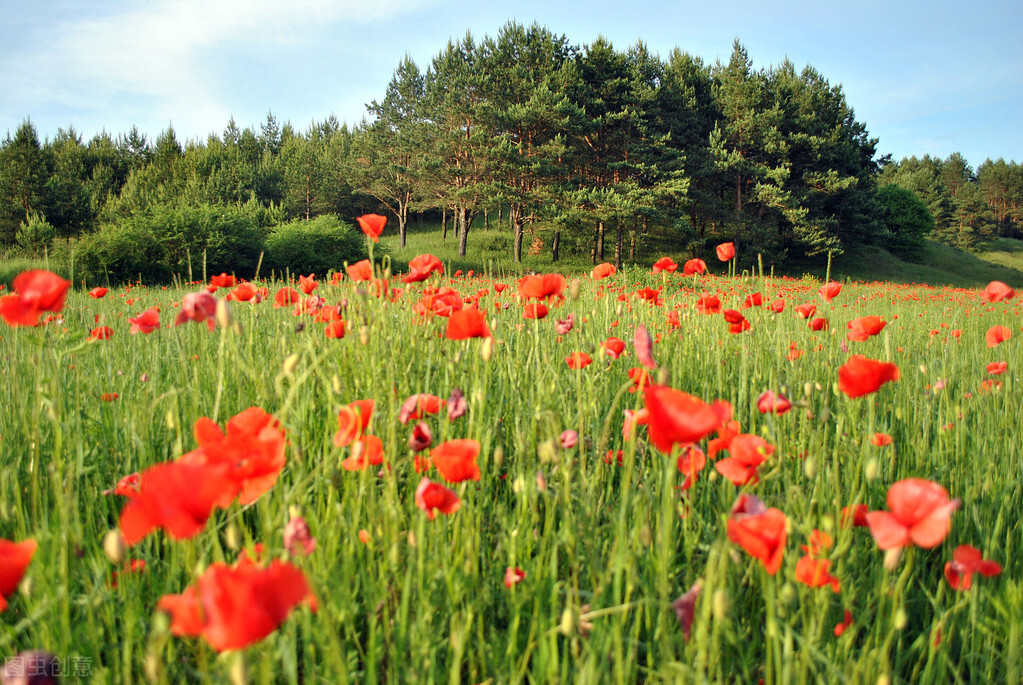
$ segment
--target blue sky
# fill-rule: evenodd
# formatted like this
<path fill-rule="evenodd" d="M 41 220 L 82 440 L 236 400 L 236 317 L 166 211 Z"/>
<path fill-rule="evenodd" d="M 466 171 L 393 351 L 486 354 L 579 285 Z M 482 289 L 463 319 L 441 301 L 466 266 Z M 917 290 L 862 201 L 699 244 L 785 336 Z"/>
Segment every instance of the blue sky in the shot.
<path fill-rule="evenodd" d="M 494 4 L 459 0 L 105 0 L 0 0 L 0 136 L 30 116 L 42 138 L 71 125 L 88 138 L 103 128 L 116 134 L 136 125 L 152 139 L 172 123 L 180 139 L 205 139 L 210 132 L 221 132 L 232 115 L 240 127 L 259 126 L 269 111 L 301 130 L 331 114 L 355 124 L 365 115 L 365 103 L 381 97 L 395 67 L 406 52 L 422 67 L 454 36 L 494 34 L 507 20 L 542 24 L 580 46 L 603 34 L 622 50 L 640 40 L 663 57 L 676 46 L 709 62 L 728 60 L 735 37 L 745 45 L 756 68 L 766 68 L 788 58 L 799 67 L 810 63 L 833 84 L 841 84 L 857 117 L 879 141 L 879 154 L 941 156 L 960 151 L 975 168 L 987 157 L 1023 161 L 1023 43 L 1017 35 L 1023 24 L 1023 2 L 985 0 L 978 3 L 856 0 L 803 2 L 595 0 L 583 3 L 530 0 Z"/>

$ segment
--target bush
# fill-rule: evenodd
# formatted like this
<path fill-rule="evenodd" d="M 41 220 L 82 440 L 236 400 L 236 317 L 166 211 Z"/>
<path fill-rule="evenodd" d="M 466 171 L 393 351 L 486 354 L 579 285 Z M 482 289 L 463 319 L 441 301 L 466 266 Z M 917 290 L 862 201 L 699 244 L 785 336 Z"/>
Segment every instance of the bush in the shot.
<path fill-rule="evenodd" d="M 366 238 L 350 225 L 343 222 L 335 215 L 323 215 L 310 220 L 295 220 L 278 226 L 272 229 L 264 244 L 263 272 L 268 274 L 271 269 L 282 273 L 287 269 L 293 274 L 315 273 L 323 277 L 330 269 L 340 270 L 345 262 L 352 263 L 366 258 Z M 384 250 L 377 244 L 374 248 L 374 259 L 382 257 Z"/>
<path fill-rule="evenodd" d="M 247 278 L 253 277 L 262 247 L 265 230 L 258 225 L 258 211 L 252 206 L 213 205 L 181 206 L 160 204 L 131 216 L 117 218 L 101 225 L 97 232 L 83 239 L 78 256 L 85 276 L 93 280 L 134 281 L 140 273 L 144 282 L 167 282 L 174 274 L 185 278 L 202 279 L 204 256 L 207 276 L 222 272 L 233 273 Z"/>
<path fill-rule="evenodd" d="M 28 216 L 27 220 L 22 222 L 16 233 L 16 243 L 27 255 L 36 256 L 40 255 L 52 245 L 55 234 L 53 226 L 40 214 L 33 212 Z"/>
<path fill-rule="evenodd" d="M 172 274 L 167 262 L 167 252 L 149 226 L 129 221 L 102 225 L 100 230 L 81 239 L 75 254 L 77 268 L 88 283 L 118 283 L 131 282 L 140 277 L 147 283 L 168 281 Z"/>
<path fill-rule="evenodd" d="M 930 234 L 935 226 L 935 221 L 926 204 L 912 191 L 893 184 L 878 188 L 876 195 L 878 210 L 878 218 L 884 230 L 883 237 L 877 242 L 893 254 L 905 260 L 916 261 L 921 258 L 926 236 Z"/>

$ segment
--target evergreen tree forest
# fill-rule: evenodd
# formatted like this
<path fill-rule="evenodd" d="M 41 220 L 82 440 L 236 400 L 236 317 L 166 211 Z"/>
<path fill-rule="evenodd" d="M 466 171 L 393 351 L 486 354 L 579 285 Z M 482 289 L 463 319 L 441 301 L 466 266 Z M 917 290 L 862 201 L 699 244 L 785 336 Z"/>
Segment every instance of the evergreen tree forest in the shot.
<path fill-rule="evenodd" d="M 279 227 L 333 215 L 343 225 L 367 211 L 386 214 L 403 247 L 410 225 L 425 220 L 442 224 L 445 237 L 457 242 L 459 255 L 471 254 L 478 226 L 511 232 L 511 260 L 518 262 L 527 248 L 547 250 L 554 261 L 569 252 L 622 265 L 649 234 L 667 238 L 679 253 L 701 256 L 713 244 L 727 240 L 773 261 L 835 253 L 855 244 L 878 244 L 911 259 L 927 236 L 964 249 L 995 236 L 1023 237 L 1023 173 L 1015 162 L 986 160 L 974 170 L 961 155 L 895 161 L 877 156 L 877 145 L 838 86 L 810 66 L 800 69 L 789 62 L 757 68 L 737 40 L 728 61 L 711 64 L 677 49 L 665 57 L 652 54 L 641 42 L 622 51 L 603 38 L 581 47 L 543 27 L 507 23 L 496 35 L 451 41 L 426 65 L 405 57 L 363 121 L 351 127 L 331 116 L 301 131 L 269 114 L 258 130 L 228 122 L 221 134 L 182 143 L 170 126 L 151 141 L 136 128 L 116 135 L 104 131 L 87 141 L 71 127 L 43 140 L 28 118 L 0 143 L 0 249 L 32 253 L 61 241 L 115 262 L 130 245 L 141 263 L 178 260 L 164 271 L 177 273 L 198 252 L 224 246 L 222 266 L 250 266 L 227 255 L 232 241 L 261 243 Z M 241 234 L 225 237 L 224 220 Z"/>

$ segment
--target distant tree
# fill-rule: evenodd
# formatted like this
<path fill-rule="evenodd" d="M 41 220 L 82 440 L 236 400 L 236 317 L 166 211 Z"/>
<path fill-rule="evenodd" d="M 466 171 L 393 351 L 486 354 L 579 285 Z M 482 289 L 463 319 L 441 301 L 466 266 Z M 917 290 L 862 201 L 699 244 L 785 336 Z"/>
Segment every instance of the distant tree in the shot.
<path fill-rule="evenodd" d="M 29 120 L 25 120 L 18 127 L 13 138 L 9 136 L 0 146 L 0 244 L 13 245 L 19 227 L 34 212 L 45 216 L 48 212 L 46 184 L 51 172 L 51 161 L 39 140 L 34 124 Z"/>
<path fill-rule="evenodd" d="M 890 252 L 902 258 L 913 260 L 919 259 L 926 238 L 934 228 L 934 219 L 924 202 L 912 191 L 895 184 L 888 184 L 878 188 L 876 195 L 879 222 L 884 232 L 878 242 Z"/>

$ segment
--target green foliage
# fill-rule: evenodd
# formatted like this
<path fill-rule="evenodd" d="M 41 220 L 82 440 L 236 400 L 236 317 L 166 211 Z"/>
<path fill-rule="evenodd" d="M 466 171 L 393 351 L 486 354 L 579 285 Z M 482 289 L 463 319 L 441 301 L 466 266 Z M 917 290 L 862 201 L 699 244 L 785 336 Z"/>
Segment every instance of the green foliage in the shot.
<path fill-rule="evenodd" d="M 883 228 L 883 233 L 878 242 L 893 254 L 902 258 L 916 261 L 920 258 L 926 237 L 933 231 L 935 224 L 934 219 L 926 205 L 915 193 L 896 184 L 887 184 L 876 191 L 876 199 L 878 210 L 878 219 Z"/>
<path fill-rule="evenodd" d="M 366 257 L 365 237 L 350 225 L 341 221 L 334 215 L 323 215 L 310 220 L 299 219 L 274 227 L 264 242 L 264 257 L 262 272 L 269 274 L 271 269 L 283 274 L 286 268 L 293 274 L 315 273 L 322 277 L 332 270 L 340 270 L 345 262 L 353 263 Z M 379 247 L 375 252 L 375 257 L 380 257 L 385 251 Z"/>
<path fill-rule="evenodd" d="M 125 221 L 104 224 L 98 231 L 83 238 L 78 245 L 76 260 L 83 278 L 89 283 L 95 284 L 118 283 L 129 283 L 141 278 L 144 283 L 165 282 L 170 279 L 172 272 L 169 266 L 167 252 L 150 224 L 126 219 Z"/>
<path fill-rule="evenodd" d="M 29 255 L 39 256 L 52 245 L 55 235 L 54 227 L 40 214 L 32 211 L 26 221 L 22 222 L 16 234 L 16 244 Z"/>

